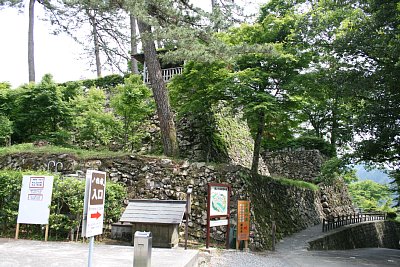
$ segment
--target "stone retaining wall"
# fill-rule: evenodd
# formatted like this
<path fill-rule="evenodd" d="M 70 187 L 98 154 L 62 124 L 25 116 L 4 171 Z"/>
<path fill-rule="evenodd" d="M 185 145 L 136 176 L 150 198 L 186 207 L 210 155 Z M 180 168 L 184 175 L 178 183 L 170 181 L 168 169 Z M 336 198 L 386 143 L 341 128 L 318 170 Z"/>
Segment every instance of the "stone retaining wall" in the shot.
<path fill-rule="evenodd" d="M 326 219 L 339 216 L 346 215 L 354 214 L 355 212 L 347 187 L 343 180 L 340 179 L 333 182 L 333 185 L 326 185 L 320 184 L 320 200 L 324 216 Z"/>
<path fill-rule="evenodd" d="M 321 168 L 326 159 L 318 150 L 300 150 L 296 151 L 265 152 L 262 155 L 264 161 L 267 166 L 269 173 L 273 176 L 285 177 L 287 178 L 306 181 L 314 181 L 315 179 L 320 173 Z"/>
<path fill-rule="evenodd" d="M 106 171 L 112 181 L 124 183 L 128 187 L 128 199 L 161 199 L 184 200 L 186 196 L 186 190 L 189 185 L 193 185 L 191 220 L 189 224 L 189 230 L 190 238 L 199 240 L 203 242 L 205 237 L 207 212 L 206 213 L 207 189 L 207 183 L 213 182 L 232 184 L 231 211 L 232 225 L 236 224 L 237 200 L 242 199 L 251 199 L 251 218 L 252 222 L 251 237 L 251 248 L 256 249 L 267 249 L 271 247 L 271 222 L 276 221 L 278 239 L 306 228 L 311 225 L 319 223 L 324 215 L 320 197 L 322 192 L 284 185 L 266 176 L 252 179 L 249 170 L 241 166 L 222 164 L 217 165 L 207 164 L 203 162 L 175 161 L 165 158 L 138 156 L 127 156 L 123 157 L 81 160 L 67 154 L 35 154 L 25 153 L 0 157 L 0 169 L 46 170 L 50 161 L 61 162 L 63 166 L 61 171 L 65 175 L 77 175 L 83 177 L 87 169 L 95 169 Z M 212 231 L 212 239 L 219 241 L 224 241 L 225 227 L 218 227 Z M 329 205 L 334 209 L 333 205 L 343 206 L 342 202 L 331 199 Z M 333 194 L 330 198 L 334 198 Z"/>
<path fill-rule="evenodd" d="M 309 242 L 309 246 L 310 250 L 339 250 L 361 248 L 375 247 L 395 249 L 400 249 L 400 223 L 389 221 L 380 221 L 376 222 L 368 222 L 352 225 L 348 225 L 330 232 L 315 240 Z"/>

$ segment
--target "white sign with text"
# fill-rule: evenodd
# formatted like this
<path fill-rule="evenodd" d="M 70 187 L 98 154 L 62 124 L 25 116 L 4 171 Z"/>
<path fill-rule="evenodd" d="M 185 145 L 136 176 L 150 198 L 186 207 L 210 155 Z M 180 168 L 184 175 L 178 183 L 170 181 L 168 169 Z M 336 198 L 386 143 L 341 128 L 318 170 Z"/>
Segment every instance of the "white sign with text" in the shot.
<path fill-rule="evenodd" d="M 90 237 L 102 234 L 103 230 L 104 211 L 104 207 L 106 188 L 106 174 L 107 173 L 93 170 L 88 170 L 86 174 L 86 182 L 85 193 L 83 218 L 84 218 L 82 230 L 82 236 L 86 237 Z"/>
<path fill-rule="evenodd" d="M 48 224 L 52 194 L 54 176 L 34 176 L 24 175 L 23 178 L 20 198 L 18 214 L 17 223 L 26 224 Z"/>

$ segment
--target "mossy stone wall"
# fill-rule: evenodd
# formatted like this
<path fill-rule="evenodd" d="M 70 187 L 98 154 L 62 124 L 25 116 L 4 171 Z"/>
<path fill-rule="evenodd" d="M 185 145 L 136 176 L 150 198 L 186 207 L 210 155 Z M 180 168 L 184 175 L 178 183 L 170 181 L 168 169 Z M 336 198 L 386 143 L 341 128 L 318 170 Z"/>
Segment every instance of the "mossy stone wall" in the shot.
<path fill-rule="evenodd" d="M 271 225 L 274 220 L 277 226 L 277 237 L 281 238 L 288 235 L 320 222 L 324 215 L 321 202 L 321 192 L 281 184 L 268 177 L 251 178 L 249 169 L 237 165 L 221 164 L 215 165 L 202 162 L 191 162 L 184 160 L 173 160 L 166 158 L 148 157 L 136 155 L 112 158 L 96 158 L 81 160 L 67 154 L 15 154 L 0 157 L 0 169 L 47 170 L 49 162 L 61 162 L 63 167 L 59 170 L 65 175 L 83 178 L 87 169 L 95 169 L 106 171 L 108 176 L 111 180 L 123 183 L 127 186 L 129 199 L 163 199 L 182 200 L 186 199 L 186 190 L 189 185 L 193 186 L 191 220 L 189 224 L 190 238 L 203 242 L 205 238 L 207 214 L 206 210 L 207 192 L 207 184 L 211 182 L 218 183 L 227 183 L 232 185 L 231 207 L 231 217 L 232 225 L 236 224 L 237 200 L 251 200 L 251 249 L 266 249 L 271 248 Z M 212 238 L 218 242 L 223 242 L 225 231 L 225 227 L 216 227 L 212 232 Z M 343 205 L 342 201 L 331 201 L 335 205 Z"/>

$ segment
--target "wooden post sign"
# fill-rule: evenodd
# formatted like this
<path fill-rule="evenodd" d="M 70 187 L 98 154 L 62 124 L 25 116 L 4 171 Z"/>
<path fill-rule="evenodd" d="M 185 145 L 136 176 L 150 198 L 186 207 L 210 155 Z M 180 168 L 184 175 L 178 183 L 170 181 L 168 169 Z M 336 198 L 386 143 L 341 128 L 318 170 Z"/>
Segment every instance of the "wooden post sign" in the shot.
<path fill-rule="evenodd" d="M 231 186 L 226 184 L 209 183 L 208 186 L 207 216 L 207 223 L 206 244 L 206 248 L 210 247 L 209 246 L 210 238 L 210 228 L 213 227 L 227 225 L 226 236 L 226 248 L 229 249 L 230 214 L 230 202 Z M 220 220 L 214 220 L 218 218 Z"/>
<path fill-rule="evenodd" d="M 236 245 L 236 249 L 239 249 L 239 245 L 242 240 L 245 242 L 245 249 L 249 248 L 248 247 L 248 243 L 250 230 L 250 201 L 240 200 L 238 200 L 237 221 L 237 232 Z"/>
<path fill-rule="evenodd" d="M 54 176 L 34 176 L 24 175 L 23 178 L 20 198 L 17 222 L 15 237 L 15 239 L 18 239 L 19 232 L 19 228 L 20 224 L 41 224 L 46 225 L 45 236 L 45 241 L 47 241 L 48 235 L 48 222 L 49 218 L 51 201 Z"/>

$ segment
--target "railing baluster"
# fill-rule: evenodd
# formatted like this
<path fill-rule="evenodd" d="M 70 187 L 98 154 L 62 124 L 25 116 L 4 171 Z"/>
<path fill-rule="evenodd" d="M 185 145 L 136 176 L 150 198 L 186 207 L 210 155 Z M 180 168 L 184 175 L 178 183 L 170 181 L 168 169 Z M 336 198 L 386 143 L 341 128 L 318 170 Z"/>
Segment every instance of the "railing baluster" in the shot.
<path fill-rule="evenodd" d="M 175 75 L 182 74 L 183 72 L 183 67 L 178 67 L 174 68 L 162 69 L 162 74 L 164 82 L 169 82 L 170 79 Z M 146 68 L 144 75 L 143 73 L 144 81 L 146 84 L 150 84 L 150 82 L 148 72 Z"/>
<path fill-rule="evenodd" d="M 341 227 L 345 225 L 350 225 L 352 224 L 366 222 L 378 220 L 385 220 L 387 215 L 386 213 L 371 212 L 369 213 L 361 213 L 344 215 L 333 217 L 329 219 L 323 219 L 322 224 L 322 231 L 325 232 Z"/>

